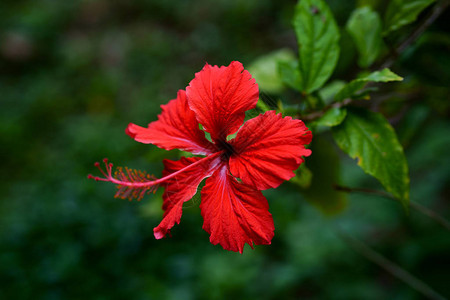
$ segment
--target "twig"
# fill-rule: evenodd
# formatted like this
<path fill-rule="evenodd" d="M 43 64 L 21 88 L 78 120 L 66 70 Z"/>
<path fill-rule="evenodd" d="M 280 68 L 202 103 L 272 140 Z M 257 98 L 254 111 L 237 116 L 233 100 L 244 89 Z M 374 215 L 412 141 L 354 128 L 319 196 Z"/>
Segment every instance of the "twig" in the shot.
<path fill-rule="evenodd" d="M 428 217 L 432 219 L 444 228 L 450 231 L 450 223 L 444 218 L 438 214 L 434 211 L 414 201 L 410 200 L 410 207 Z M 353 188 L 337 185 L 333 186 L 337 191 L 348 192 L 346 193 L 356 192 L 370 194 L 378 195 L 395 201 L 399 201 L 398 199 L 387 193 L 383 191 L 363 188 Z"/>
<path fill-rule="evenodd" d="M 439 300 L 445 299 L 444 297 L 434 290 L 428 285 L 405 270 L 393 262 L 389 260 L 377 252 L 372 249 L 362 242 L 350 236 L 337 228 L 334 229 L 340 238 L 350 246 L 353 250 L 357 252 L 366 258 L 379 266 L 392 275 L 396 277 L 401 280 L 420 293 L 430 299 L 434 299 Z"/>
<path fill-rule="evenodd" d="M 310 113 L 309 114 L 303 115 L 298 116 L 298 118 L 304 121 L 312 121 L 321 117 L 327 111 L 332 108 L 338 108 L 346 106 L 352 103 L 354 101 L 351 99 L 346 99 L 341 102 L 337 102 L 330 104 L 326 106 L 321 110 Z"/>
<path fill-rule="evenodd" d="M 437 3 L 424 19 L 411 34 L 396 47 L 381 63 L 376 66 L 373 70 L 380 70 L 391 67 L 400 54 L 411 44 L 439 17 L 445 10 L 449 4 L 450 0 L 442 0 Z M 297 116 L 299 118 L 305 121 L 312 121 L 319 118 L 327 111 L 332 108 L 339 108 L 350 104 L 354 101 L 351 99 L 346 99 L 343 101 L 330 104 L 318 111 L 313 112 L 309 114 Z M 370 86 L 370 83 L 367 84 Z"/>
<path fill-rule="evenodd" d="M 398 45 L 391 53 L 383 62 L 379 64 L 380 67 L 375 69 L 382 69 L 391 67 L 399 55 L 410 45 L 415 42 L 418 38 L 445 10 L 449 4 L 450 1 L 446 0 L 441 0 L 435 5 L 425 18 L 411 33 L 407 38 L 400 43 Z"/>

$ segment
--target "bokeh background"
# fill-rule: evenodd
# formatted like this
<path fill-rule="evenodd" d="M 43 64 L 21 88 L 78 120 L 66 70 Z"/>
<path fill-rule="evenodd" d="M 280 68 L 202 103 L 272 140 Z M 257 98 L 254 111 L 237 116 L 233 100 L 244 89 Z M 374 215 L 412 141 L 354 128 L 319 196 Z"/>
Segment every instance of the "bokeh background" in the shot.
<path fill-rule="evenodd" d="M 160 176 L 163 158 L 177 159 L 181 153 L 137 143 L 124 134 L 128 122 L 144 125 L 156 119 L 162 105 L 175 97 L 178 89 L 183 89 L 206 62 L 223 66 L 236 59 L 248 67 L 261 56 L 282 48 L 296 50 L 296 42 L 291 23 L 296 0 L 199 0 L 195 1 L 137 0 L 87 1 L 25 0 L 0 2 L 0 231 L 0 299 L 7 299 L 332 299 L 422 299 L 425 295 L 367 258 L 369 247 L 445 297 L 450 297 L 450 233 L 433 219 L 412 209 L 408 216 L 399 203 L 376 195 L 349 193 L 346 208 L 332 216 L 324 214 L 307 201 L 297 186 L 289 182 L 274 190 L 265 191 L 276 226 L 275 236 L 270 246 L 247 247 L 242 255 L 209 244 L 209 236 L 202 228 L 198 195 L 185 205 L 181 224 L 172 230 L 172 237 L 155 241 L 152 230 L 162 218 L 161 191 L 136 203 L 114 198 L 115 186 L 86 179 L 88 173 L 96 173 L 93 163 L 107 157 L 116 164 L 145 170 Z M 449 104 L 450 60 L 449 13 L 445 11 L 415 43 L 406 49 L 391 68 L 406 80 L 390 87 L 382 96 L 390 98 L 379 107 L 391 120 L 405 149 L 410 168 L 412 200 L 436 211 L 445 218 L 449 219 L 450 169 L 450 139 Z M 381 189 L 381 185 L 364 173 L 339 150 L 312 170 L 317 174 L 327 174 L 329 165 L 341 160 L 340 183 L 347 186 Z M 341 40 L 342 54 L 333 78 L 348 80 L 356 74 L 356 51 L 345 32 Z M 382 12 L 387 1 L 333 1 L 328 2 L 340 26 L 344 26 L 352 8 L 368 3 Z M 295 92 L 286 90 L 277 95 L 266 94 L 260 85 L 265 98 L 293 103 L 299 99 Z M 414 28 L 414 23 L 401 30 L 390 42 L 394 44 Z"/>

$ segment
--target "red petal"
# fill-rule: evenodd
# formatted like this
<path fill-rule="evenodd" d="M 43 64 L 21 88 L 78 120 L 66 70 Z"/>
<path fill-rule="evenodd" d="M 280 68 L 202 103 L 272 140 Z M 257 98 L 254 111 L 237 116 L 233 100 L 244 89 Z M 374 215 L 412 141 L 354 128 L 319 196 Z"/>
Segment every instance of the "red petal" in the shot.
<path fill-rule="evenodd" d="M 146 128 L 130 123 L 126 129 L 126 133 L 137 141 L 148 144 L 150 143 L 167 150 L 178 149 L 191 152 L 195 154 L 208 154 L 214 152 L 214 145 L 206 139 L 203 131 L 199 129 L 199 124 L 195 117 L 195 113 L 190 109 L 187 103 L 185 91 L 180 90 L 177 95 L 177 99 L 172 100 L 166 105 L 161 105 L 162 113 L 158 116 L 158 120 L 149 124 Z"/>
<path fill-rule="evenodd" d="M 159 225 L 154 230 L 154 235 L 156 239 L 160 239 L 164 237 L 175 224 L 175 223 L 179 224 L 181 219 L 183 203 L 191 199 L 196 194 L 198 186 L 203 179 L 211 175 L 217 168 L 221 158 L 211 156 L 206 158 L 192 157 L 187 158 L 183 157 L 178 161 L 165 160 L 163 161 L 165 168 L 163 172 L 163 176 L 166 176 L 182 169 L 202 159 L 206 161 L 191 168 L 165 181 L 165 191 L 163 195 L 163 207 L 164 212 L 163 219 Z"/>
<path fill-rule="evenodd" d="M 240 62 L 234 61 L 227 67 L 223 66 L 219 67 L 206 64 L 200 72 L 196 73 L 195 77 L 190 83 L 186 90 L 187 95 L 190 108 L 195 111 L 197 119 L 203 126 L 206 131 L 210 133 L 213 140 L 226 140 L 226 136 L 237 131 L 244 121 L 245 115 L 245 111 L 255 108 L 258 98 L 259 93 L 258 86 L 249 72 L 245 70 Z"/>
<path fill-rule="evenodd" d="M 234 140 L 229 141 L 236 153 L 230 157 L 229 164 L 230 170 L 233 175 L 241 179 L 244 183 L 254 187 L 259 190 L 274 188 L 281 184 L 284 180 L 288 180 L 295 175 L 293 171 L 298 168 L 303 161 L 302 156 L 308 156 L 312 153 L 309 149 L 305 149 L 305 145 L 310 143 L 312 138 L 311 133 L 301 120 L 296 120 L 289 117 L 283 117 L 273 111 L 267 111 L 267 112 L 247 121 L 239 130 Z"/>
<path fill-rule="evenodd" d="M 206 183 L 201 193 L 202 197 L 200 208 L 204 221 L 203 229 L 209 233 L 211 243 L 215 245 L 219 244 L 226 250 L 238 251 L 242 254 L 245 243 L 248 243 L 253 249 L 253 243 L 258 244 L 270 244 L 274 234 L 274 225 L 272 217 L 268 210 L 269 208 L 267 201 L 261 192 L 240 183 L 233 177 L 229 175 L 226 167 L 222 167 L 206 180 Z"/>

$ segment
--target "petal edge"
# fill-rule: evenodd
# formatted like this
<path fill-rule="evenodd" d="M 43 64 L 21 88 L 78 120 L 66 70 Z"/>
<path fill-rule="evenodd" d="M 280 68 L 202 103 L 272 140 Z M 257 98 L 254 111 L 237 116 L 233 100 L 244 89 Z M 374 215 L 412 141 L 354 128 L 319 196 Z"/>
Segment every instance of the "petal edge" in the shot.
<path fill-rule="evenodd" d="M 146 128 L 130 123 L 125 131 L 129 136 L 139 142 L 147 144 L 153 144 L 166 150 L 178 149 L 198 154 L 206 155 L 215 151 L 215 146 L 206 139 L 204 132 L 199 129 L 199 125 L 194 112 L 189 108 L 186 97 L 185 91 L 181 90 L 177 93 L 177 98 L 170 101 L 165 105 L 161 105 L 162 113 L 158 116 L 158 120 L 151 123 Z"/>
<path fill-rule="evenodd" d="M 282 182 L 291 178 L 295 175 L 293 171 L 297 169 L 304 160 L 302 156 L 309 156 L 312 151 L 304 147 L 311 142 L 312 134 L 301 120 L 292 119 L 288 116 L 283 118 L 280 112 L 278 115 L 275 111 L 267 111 L 267 112 L 247 121 L 239 130 L 235 138 L 229 142 L 233 147 L 236 153 L 230 157 L 229 163 L 230 171 L 234 176 L 239 178 L 246 184 L 254 187 L 259 190 L 278 187 Z"/>
<path fill-rule="evenodd" d="M 187 96 L 190 108 L 195 111 L 197 119 L 203 126 L 206 131 L 210 133 L 213 140 L 226 140 L 226 136 L 237 131 L 244 121 L 245 115 L 245 111 L 255 108 L 259 95 L 259 91 L 258 86 L 248 71 L 244 69 L 243 65 L 237 61 L 232 61 L 229 66 L 213 66 L 206 64 L 201 71 L 195 74 L 195 78 L 191 81 L 186 89 Z"/>
<path fill-rule="evenodd" d="M 210 242 L 215 245 L 220 244 L 224 249 L 242 253 L 245 243 L 249 244 L 253 249 L 253 244 L 259 245 L 266 244 L 270 244 L 274 234 L 274 225 L 267 200 L 261 192 L 238 182 L 234 177 L 229 174 L 226 166 L 224 166 L 207 179 L 204 187 L 201 192 L 202 200 L 200 207 L 204 222 L 203 229 L 210 234 Z"/>
<path fill-rule="evenodd" d="M 161 239 L 166 235 L 175 224 L 179 224 L 181 219 L 183 203 L 190 200 L 196 193 L 200 183 L 204 178 L 209 176 L 219 167 L 220 159 L 214 156 L 204 158 L 198 157 L 182 157 L 179 161 L 165 160 L 163 161 L 165 168 L 163 172 L 163 176 L 167 176 L 203 159 L 205 163 L 201 163 L 174 177 L 165 182 L 165 191 L 163 195 L 163 205 L 162 207 L 164 211 L 163 219 L 158 226 L 154 228 L 154 235 L 156 239 Z"/>

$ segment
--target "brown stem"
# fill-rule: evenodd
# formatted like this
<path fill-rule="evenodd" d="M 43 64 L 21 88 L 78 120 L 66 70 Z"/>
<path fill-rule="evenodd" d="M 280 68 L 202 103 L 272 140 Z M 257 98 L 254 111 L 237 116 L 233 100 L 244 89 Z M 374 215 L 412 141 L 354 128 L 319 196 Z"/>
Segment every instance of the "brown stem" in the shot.
<path fill-rule="evenodd" d="M 420 213 L 432 219 L 444 228 L 450 231 L 450 223 L 444 218 L 438 214 L 434 211 L 414 201 L 410 200 L 410 207 Z M 346 192 L 349 193 L 354 192 L 378 195 L 395 201 L 399 201 L 398 199 L 387 193 L 383 191 L 364 188 L 354 188 L 337 185 L 333 187 L 338 191 Z"/>
<path fill-rule="evenodd" d="M 416 290 L 429 299 L 437 299 L 441 300 L 445 299 L 444 297 L 434 290 L 428 285 L 408 272 L 400 266 L 389 260 L 368 246 L 364 243 L 356 239 L 345 233 L 337 228 L 334 229 L 340 238 L 356 252 L 358 253 L 379 266 L 392 275 L 396 277 Z"/>
<path fill-rule="evenodd" d="M 410 45 L 417 40 L 418 37 L 440 16 L 445 10 L 449 4 L 450 0 L 441 0 L 432 9 L 425 18 L 411 34 L 396 47 L 390 53 L 381 63 L 376 66 L 373 70 L 380 70 L 391 67 L 400 54 Z M 351 99 L 345 99 L 344 101 L 340 102 L 333 103 L 324 107 L 323 109 L 304 115 L 297 117 L 305 121 L 311 121 L 315 120 L 319 118 L 327 111 L 332 108 L 339 108 L 350 104 L 354 101 Z"/>
<path fill-rule="evenodd" d="M 304 121 L 312 121 L 321 117 L 327 111 L 332 108 L 338 108 L 346 106 L 352 103 L 354 101 L 351 99 L 346 99 L 341 102 L 337 102 L 330 104 L 326 106 L 321 110 L 317 111 L 304 115 L 298 116 L 298 118 Z"/>
<path fill-rule="evenodd" d="M 396 46 L 391 52 L 389 56 L 384 59 L 382 63 L 378 64 L 376 69 L 382 69 L 391 67 L 400 54 L 410 45 L 415 42 L 430 25 L 443 13 L 449 4 L 450 1 L 446 0 L 442 0 L 437 3 L 427 15 L 421 23 L 412 31 L 410 35 Z"/>

